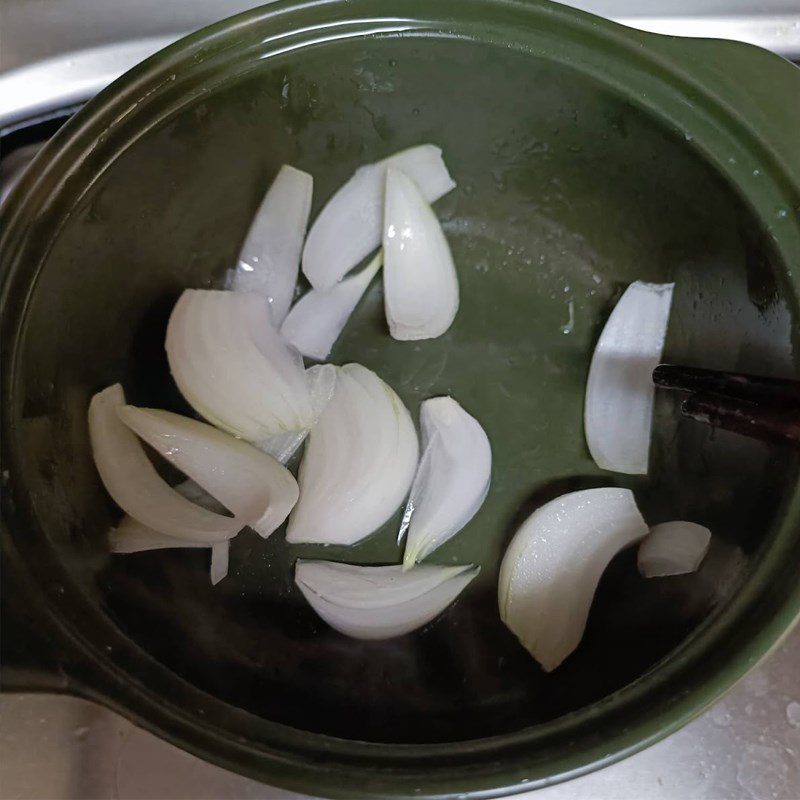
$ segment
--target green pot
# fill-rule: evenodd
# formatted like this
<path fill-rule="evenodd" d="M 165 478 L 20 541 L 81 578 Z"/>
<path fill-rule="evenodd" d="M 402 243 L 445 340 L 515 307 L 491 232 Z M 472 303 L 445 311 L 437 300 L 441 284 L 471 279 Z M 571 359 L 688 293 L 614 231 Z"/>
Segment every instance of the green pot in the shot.
<path fill-rule="evenodd" d="M 592 346 L 620 290 L 631 280 L 677 281 L 665 359 L 675 362 L 769 374 L 797 375 L 800 281 L 800 71 L 779 58 L 744 44 L 666 38 L 633 31 L 555 4 L 495 0 L 335 0 L 268 5 L 190 36 L 138 66 L 87 105 L 47 146 L 2 209 L 2 262 L 4 680 L 7 688 L 61 689 L 96 699 L 189 751 L 248 776 L 315 794 L 345 797 L 491 797 L 570 778 L 625 757 L 675 730 L 712 703 L 779 641 L 800 612 L 798 459 L 791 452 L 681 420 L 671 398 L 658 397 L 651 475 L 633 479 L 597 470 L 582 440 L 582 397 Z M 287 547 L 281 531 L 265 542 L 247 530 L 234 541 L 229 578 L 212 590 L 203 550 L 108 557 L 104 534 L 117 513 L 98 482 L 89 452 L 85 415 L 91 393 L 121 379 L 132 402 L 187 411 L 167 371 L 162 338 L 171 305 L 182 288 L 218 285 L 232 264 L 259 199 L 280 164 L 289 162 L 314 174 L 316 211 L 357 165 L 427 140 L 441 145 L 459 188 L 436 204 L 460 272 L 463 306 L 446 336 L 422 343 L 395 342 L 385 331 L 379 281 L 372 286 L 333 352 L 334 362 L 359 361 L 379 372 L 415 411 L 426 396 L 451 393 L 484 424 L 494 447 L 494 483 L 482 511 L 432 560 L 480 563 L 482 574 L 453 607 L 423 631 L 382 644 L 346 640 L 315 617 L 292 585 L 291 563 L 321 549 Z M 514 529 L 536 505 L 566 490 L 613 484 L 631 486 L 649 522 L 688 518 L 714 531 L 713 551 L 697 574 L 649 581 L 638 577 L 633 552 L 621 553 L 604 575 L 581 647 L 554 674 L 544 674 L 499 621 L 495 597 L 498 562 Z M 371 563 L 398 560 L 394 519 L 366 543 L 333 556 Z"/>

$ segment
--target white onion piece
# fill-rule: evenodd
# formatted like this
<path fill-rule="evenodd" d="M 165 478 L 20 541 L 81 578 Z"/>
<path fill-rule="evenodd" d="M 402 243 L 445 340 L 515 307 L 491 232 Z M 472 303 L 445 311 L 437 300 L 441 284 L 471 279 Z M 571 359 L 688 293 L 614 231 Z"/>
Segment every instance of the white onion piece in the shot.
<path fill-rule="evenodd" d="M 249 441 L 261 441 L 272 435 L 306 429 L 313 423 L 313 415 L 309 387 L 299 355 L 286 346 L 278 332 L 270 323 L 267 301 L 257 294 L 206 290 L 185 290 L 172 312 L 167 330 L 166 349 L 172 374 L 184 397 L 200 414 L 218 427 Z"/>
<path fill-rule="evenodd" d="M 230 280 L 230 289 L 241 292 L 255 292 L 265 297 L 269 304 L 273 324 L 278 328 L 289 310 L 297 281 L 300 260 L 311 204 L 313 188 L 312 176 L 289 165 L 283 165 L 277 175 L 259 207 L 240 252 L 237 266 Z"/>
<path fill-rule="evenodd" d="M 126 554 L 159 549 L 209 547 L 209 543 L 192 541 L 163 534 L 148 527 L 126 513 L 118 525 L 108 531 L 109 552 L 120 554 Z M 191 479 L 187 479 L 173 488 L 187 499 L 211 511 L 223 514 L 228 510 Z"/>
<path fill-rule="evenodd" d="M 209 511 L 191 502 L 174 490 L 159 476 L 136 437 L 119 419 L 118 412 L 125 404 L 124 392 L 118 383 L 96 394 L 90 403 L 88 415 L 89 432 L 95 463 L 104 486 L 114 501 L 127 513 L 146 526 L 164 534 L 209 544 L 232 537 L 244 525 L 240 520 Z"/>
<path fill-rule="evenodd" d="M 242 527 L 248 525 L 265 538 L 284 522 L 298 498 L 298 486 L 292 474 L 268 454 L 205 423 L 166 411 L 123 406 L 117 410 L 123 422 L 147 443 L 233 513 Z"/>
<path fill-rule="evenodd" d="M 637 558 L 639 571 L 643 576 L 648 578 L 683 574 L 696 571 L 707 553 L 711 538 L 711 532 L 708 528 L 691 522 L 681 521 L 672 521 L 653 526 L 649 534 L 640 545 Z"/>
<path fill-rule="evenodd" d="M 113 554 L 129 554 L 152 550 L 182 548 L 208 548 L 212 546 L 207 542 L 201 542 L 165 535 L 142 524 L 129 515 L 125 515 L 118 525 L 110 530 L 108 534 L 109 551 Z"/>
<path fill-rule="evenodd" d="M 296 567 L 295 582 L 317 614 L 333 628 L 346 635 L 357 639 L 380 640 L 399 636 L 421 627 L 436 617 L 449 606 L 478 573 L 479 568 L 471 566 L 446 566 L 424 565 L 405 572 L 400 565 L 376 567 L 344 564 L 321 561 L 298 561 Z"/>
<path fill-rule="evenodd" d="M 215 585 L 228 575 L 229 563 L 230 541 L 224 541 L 226 542 L 216 543 L 211 546 L 210 578 L 212 585 Z"/>
<path fill-rule="evenodd" d="M 409 489 L 417 463 L 418 443 L 416 432 L 407 409 L 393 390 L 374 373 L 359 364 L 349 364 L 337 369 L 336 387 L 333 395 L 309 436 L 299 474 L 300 498 L 290 517 L 286 538 L 288 542 L 307 542 L 329 544 L 352 544 L 363 539 L 383 524 L 399 506 Z"/>
<path fill-rule="evenodd" d="M 433 145 L 425 144 L 402 151 L 384 160 L 363 166 L 332 196 L 310 228 L 302 255 L 302 269 L 314 288 L 323 291 L 331 289 L 342 277 L 379 246 L 382 233 L 385 175 L 388 167 L 395 167 L 403 170 L 417 185 L 430 204 L 456 187 L 442 159 L 441 149 Z"/>
<path fill-rule="evenodd" d="M 311 366 L 306 372 L 310 387 L 313 418 L 315 424 L 334 392 L 336 379 L 336 368 L 329 364 Z M 305 429 L 269 437 L 256 445 L 261 449 L 283 464 L 287 463 L 305 439 L 309 431 Z"/>
<path fill-rule="evenodd" d="M 459 306 L 459 286 L 451 252 L 439 222 L 424 196 L 412 179 L 398 169 L 389 168 L 386 175 L 386 195 L 383 234 L 385 313 L 392 338 L 400 340 L 415 340 L 439 337 L 451 326 Z"/>
<path fill-rule="evenodd" d="M 503 559 L 499 576 L 498 599 L 501 619 L 546 671 L 552 671 L 577 647 L 583 635 L 589 611 L 598 582 L 611 559 L 621 550 L 645 536 L 648 530 L 629 489 L 601 488 L 573 492 L 557 498 L 535 511 L 517 531 Z"/>
<path fill-rule="evenodd" d="M 661 359 L 672 300 L 674 284 L 653 284 L 636 281 L 629 286 L 612 312 L 601 334 L 592 358 L 586 389 L 584 417 L 586 440 L 593 459 L 602 469 L 631 474 L 646 474 L 648 469 L 654 395 L 652 372 Z"/>
<path fill-rule="evenodd" d="M 108 536 L 109 549 L 111 553 L 121 555 L 163 549 L 185 549 L 208 548 L 211 552 L 210 574 L 212 585 L 215 585 L 227 575 L 230 540 L 209 544 L 165 535 L 143 525 L 127 514 L 116 527 L 110 530 Z"/>
<path fill-rule="evenodd" d="M 162 549 L 193 548 L 209 548 L 207 543 L 190 541 L 162 534 L 147 527 L 126 514 L 117 526 L 109 531 L 108 538 L 110 552 L 116 554 L 127 554 Z M 210 544 L 211 555 L 210 572 L 211 581 L 214 586 L 228 574 L 230 540 Z M 189 479 L 174 487 L 177 492 L 207 509 L 224 512 L 225 508 L 192 480 Z"/>
<path fill-rule="evenodd" d="M 327 358 L 332 348 L 364 292 L 382 264 L 382 255 L 380 251 L 365 268 L 356 274 L 343 280 L 328 291 L 311 290 L 294 305 L 281 326 L 281 334 L 286 342 L 295 347 L 305 356 L 319 360 Z"/>
<path fill-rule="evenodd" d="M 450 397 L 438 397 L 423 401 L 420 411 L 423 452 L 411 490 L 399 536 L 399 540 L 407 529 L 407 540 L 404 558 L 404 568 L 410 568 L 460 531 L 472 518 L 483 503 L 490 485 L 492 456 L 489 440 L 480 424 Z"/>

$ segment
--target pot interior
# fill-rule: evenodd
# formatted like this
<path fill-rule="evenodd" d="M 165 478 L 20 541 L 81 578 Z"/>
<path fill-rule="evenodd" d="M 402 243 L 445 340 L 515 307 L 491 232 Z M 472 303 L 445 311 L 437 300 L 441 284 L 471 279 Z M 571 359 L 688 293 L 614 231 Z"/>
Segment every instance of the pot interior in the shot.
<path fill-rule="evenodd" d="M 742 585 L 772 534 L 782 499 L 796 480 L 796 464 L 786 451 L 681 420 L 673 397 L 658 396 L 650 476 L 633 478 L 598 471 L 587 452 L 582 431 L 583 390 L 593 346 L 614 302 L 630 281 L 676 282 L 665 361 L 767 374 L 792 374 L 791 315 L 777 279 L 784 270 L 752 209 L 703 157 L 701 147 L 591 76 L 531 54 L 496 45 L 431 36 L 328 41 L 256 62 L 136 134 L 101 175 L 85 174 L 67 188 L 51 246 L 30 297 L 17 352 L 14 448 L 23 466 L 11 479 L 30 496 L 38 525 L 26 534 L 66 565 L 71 584 L 162 666 L 232 706 L 299 729 L 366 741 L 419 743 L 463 740 L 520 730 L 581 708 L 636 680 L 679 646 Z M 110 558 L 104 535 L 119 515 L 98 482 L 88 446 L 85 409 L 94 391 L 121 380 L 131 402 L 189 413 L 169 375 L 162 342 L 170 309 L 183 287 L 221 287 L 265 189 L 283 162 L 311 172 L 315 180 L 313 216 L 357 166 L 423 141 L 441 146 L 458 188 L 435 205 L 454 253 L 461 284 L 461 310 L 446 336 L 416 344 L 393 341 L 385 328 L 380 281 L 374 282 L 331 355 L 333 363 L 361 362 L 392 384 L 416 418 L 421 400 L 450 393 L 485 426 L 494 450 L 493 482 L 485 505 L 462 533 L 434 554 L 430 561 L 481 564 L 481 574 L 454 606 L 422 631 L 380 644 L 347 640 L 316 618 L 292 583 L 292 563 L 300 555 L 375 563 L 399 561 L 395 537 L 401 510 L 369 540 L 349 550 L 286 546 L 282 529 L 266 541 L 247 530 L 232 542 L 230 576 L 212 589 L 206 551 L 165 551 Z M 564 491 L 599 485 L 631 486 L 649 523 L 685 518 L 712 528 L 712 551 L 697 574 L 649 581 L 637 576 L 634 550 L 619 554 L 603 578 L 581 647 L 553 674 L 544 674 L 498 619 L 496 597 L 498 563 L 514 530 L 536 506 Z"/>

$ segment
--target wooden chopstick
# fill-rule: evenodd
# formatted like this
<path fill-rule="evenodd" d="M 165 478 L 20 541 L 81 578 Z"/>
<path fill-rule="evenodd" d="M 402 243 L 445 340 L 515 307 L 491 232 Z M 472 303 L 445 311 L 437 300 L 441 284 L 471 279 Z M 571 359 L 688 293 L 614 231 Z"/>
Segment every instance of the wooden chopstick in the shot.
<path fill-rule="evenodd" d="M 709 425 L 765 441 L 790 444 L 800 448 L 800 414 L 784 408 L 759 407 L 739 399 L 715 395 L 704 395 L 694 394 L 682 402 L 681 410 L 684 415 Z"/>
<path fill-rule="evenodd" d="M 789 444 L 800 448 L 800 381 L 674 365 L 662 364 L 655 368 L 652 381 L 659 387 L 689 393 L 689 397 L 683 401 L 681 408 L 683 414 L 702 423 L 766 441 Z"/>
<path fill-rule="evenodd" d="M 654 369 L 653 380 L 656 385 L 663 388 L 743 399 L 772 405 L 784 402 L 791 404 L 800 404 L 800 381 L 783 378 L 776 378 L 668 364 L 661 364 Z"/>

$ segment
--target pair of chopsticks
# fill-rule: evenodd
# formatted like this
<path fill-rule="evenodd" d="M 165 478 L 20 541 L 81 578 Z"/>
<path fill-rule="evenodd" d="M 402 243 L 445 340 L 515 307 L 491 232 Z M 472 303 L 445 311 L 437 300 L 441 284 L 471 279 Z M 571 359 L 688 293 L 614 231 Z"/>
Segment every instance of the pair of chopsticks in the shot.
<path fill-rule="evenodd" d="M 686 416 L 709 425 L 766 441 L 789 444 L 800 448 L 800 381 L 789 379 L 767 377 L 666 364 L 661 364 L 653 371 L 653 381 L 657 387 L 688 393 L 681 406 L 682 413 Z"/>

